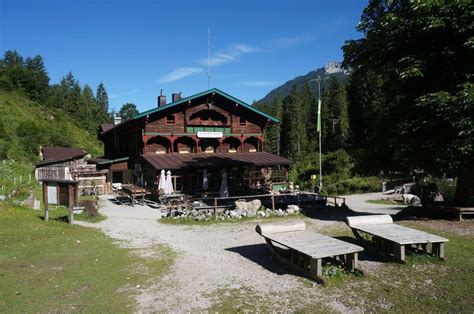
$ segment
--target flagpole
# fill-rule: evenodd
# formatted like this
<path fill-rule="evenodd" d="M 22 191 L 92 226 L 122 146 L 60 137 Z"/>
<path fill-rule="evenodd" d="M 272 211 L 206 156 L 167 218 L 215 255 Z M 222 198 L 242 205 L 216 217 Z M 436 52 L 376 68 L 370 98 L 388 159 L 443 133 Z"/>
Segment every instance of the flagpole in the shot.
<path fill-rule="evenodd" d="M 319 183 L 319 190 L 321 194 L 321 192 L 323 183 L 322 182 L 322 144 L 321 137 L 322 139 L 321 132 L 321 87 L 320 89 L 321 78 L 319 75 L 317 79 L 318 83 L 318 121 L 319 141 L 319 166 L 320 170 Z"/>

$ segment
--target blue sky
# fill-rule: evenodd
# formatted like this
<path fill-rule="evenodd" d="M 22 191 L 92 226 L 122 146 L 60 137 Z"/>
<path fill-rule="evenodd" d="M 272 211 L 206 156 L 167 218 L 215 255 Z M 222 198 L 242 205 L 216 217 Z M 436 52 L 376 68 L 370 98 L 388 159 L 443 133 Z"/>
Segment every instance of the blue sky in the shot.
<path fill-rule="evenodd" d="M 210 59 L 211 85 L 249 103 L 266 95 L 269 91 L 296 76 L 304 74 L 322 66 L 329 61 L 342 61 L 341 47 L 345 40 L 359 38 L 355 28 L 368 1 L 349 0 L 305 1 L 276 0 L 202 1 L 183 0 L 173 1 L 127 1 L 123 0 L 81 1 L 62 0 L 52 1 L 0 0 L 0 52 L 15 48 L 24 56 L 42 55 L 52 81 L 56 83 L 70 70 L 82 85 L 88 82 L 94 89 L 102 80 L 109 94 L 111 108 L 119 109 L 125 102 L 134 102 L 141 112 L 156 105 L 156 97 L 162 88 L 170 101 L 172 92 L 180 91 L 187 96 L 207 89 L 207 57 L 208 27 L 211 31 L 211 54 Z"/>

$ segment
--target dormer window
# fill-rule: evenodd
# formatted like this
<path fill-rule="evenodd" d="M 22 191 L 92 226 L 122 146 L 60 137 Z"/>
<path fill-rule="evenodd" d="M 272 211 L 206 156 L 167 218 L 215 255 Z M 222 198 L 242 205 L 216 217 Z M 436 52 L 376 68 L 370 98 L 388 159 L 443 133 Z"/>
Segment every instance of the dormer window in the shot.
<path fill-rule="evenodd" d="M 168 115 L 166 119 L 166 123 L 170 125 L 174 125 L 175 123 L 175 116 L 173 113 L 172 115 Z"/>
<path fill-rule="evenodd" d="M 245 126 L 247 122 L 245 118 L 243 117 L 239 117 L 239 124 L 243 126 Z"/>

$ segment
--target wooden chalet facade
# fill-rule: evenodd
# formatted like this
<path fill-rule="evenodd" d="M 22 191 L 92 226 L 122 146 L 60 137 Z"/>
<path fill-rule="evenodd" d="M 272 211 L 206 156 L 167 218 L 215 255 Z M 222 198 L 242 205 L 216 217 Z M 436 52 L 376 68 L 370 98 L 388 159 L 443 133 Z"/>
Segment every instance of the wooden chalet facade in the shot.
<path fill-rule="evenodd" d="M 215 88 L 183 99 L 180 94 L 173 94 L 172 102 L 166 105 L 166 96 L 159 95 L 157 107 L 134 116 L 133 118 L 115 125 L 102 125 L 98 137 L 104 144 L 105 157 L 93 159 L 100 167 L 110 169 L 112 182 L 133 183 L 153 188 L 157 184 L 159 175 L 162 169 L 171 171 L 175 190 L 187 193 L 195 193 L 202 190 L 202 179 L 204 171 L 209 179 L 208 191 L 218 190 L 222 171 L 229 173 L 229 185 L 230 193 L 235 195 L 241 193 L 246 188 L 263 184 L 267 181 L 271 181 L 275 184 L 284 184 L 287 180 L 287 170 L 290 160 L 265 152 L 265 129 L 271 123 L 279 123 L 278 119 L 274 118 Z"/>

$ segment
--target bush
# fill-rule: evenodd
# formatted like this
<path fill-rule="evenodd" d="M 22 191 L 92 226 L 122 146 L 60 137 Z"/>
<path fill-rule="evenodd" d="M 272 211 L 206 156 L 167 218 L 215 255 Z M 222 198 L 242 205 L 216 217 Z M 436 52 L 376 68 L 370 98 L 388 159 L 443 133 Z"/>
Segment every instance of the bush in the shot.
<path fill-rule="evenodd" d="M 381 191 L 381 186 L 380 179 L 376 177 L 355 177 L 340 181 L 336 178 L 332 176 L 327 177 L 322 179 L 324 183 L 322 192 L 325 194 L 334 195 L 340 195 L 360 193 L 378 192 Z"/>
<path fill-rule="evenodd" d="M 79 203 L 79 205 L 84 207 L 84 214 L 88 217 L 94 217 L 98 215 L 98 211 L 97 202 L 94 198 L 93 200 L 81 200 Z"/>
<path fill-rule="evenodd" d="M 322 156 L 323 178 L 324 185 L 329 177 L 329 182 L 333 183 L 337 181 L 349 179 L 353 165 L 353 164 L 350 156 L 342 149 L 328 153 Z M 302 190 L 311 190 L 312 186 L 311 175 L 317 175 L 319 184 L 319 154 L 311 154 L 295 161 L 291 168 L 289 175 L 289 179 L 296 184 L 299 185 Z"/>

